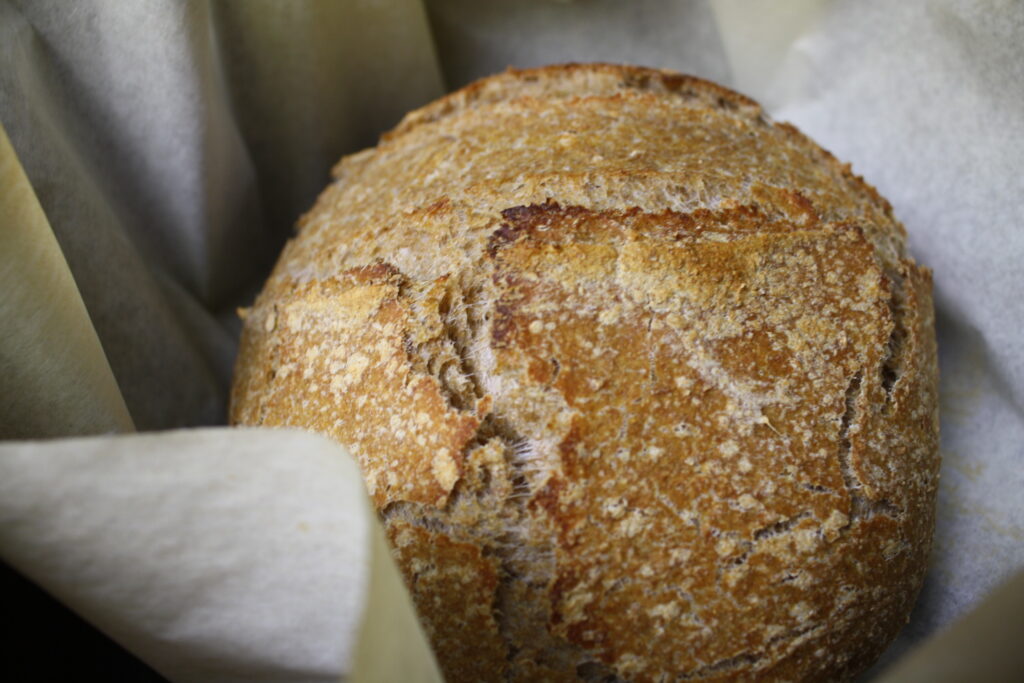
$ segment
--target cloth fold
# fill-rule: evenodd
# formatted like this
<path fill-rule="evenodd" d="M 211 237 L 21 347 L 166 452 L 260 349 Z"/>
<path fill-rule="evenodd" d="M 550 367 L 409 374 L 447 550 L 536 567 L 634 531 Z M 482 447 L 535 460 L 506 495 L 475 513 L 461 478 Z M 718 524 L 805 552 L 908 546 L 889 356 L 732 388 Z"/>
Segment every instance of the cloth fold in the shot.
<path fill-rule="evenodd" d="M 172 681 L 332 681 L 353 672 L 357 642 L 365 676 L 352 675 L 350 680 L 376 681 L 375 671 L 401 672 L 404 681 L 440 681 L 431 654 L 383 540 L 356 464 L 333 442 L 301 431 L 219 428 L 127 436 L 0 443 L 0 556 Z"/>
<path fill-rule="evenodd" d="M 261 0 L 85 0 L 78 2 L 0 0 L 0 174 L 0 439 L 27 439 L 223 424 L 238 329 L 234 308 L 251 300 L 298 217 L 329 180 L 329 168 L 342 155 L 370 145 L 405 112 L 471 80 L 502 68 L 562 61 L 627 61 L 691 72 L 761 99 L 771 116 L 793 122 L 878 187 L 907 226 L 914 258 L 934 269 L 941 372 L 943 474 L 932 568 L 913 618 L 876 672 L 968 611 L 1024 561 L 1024 346 L 1016 324 L 1024 315 L 1020 281 L 1024 138 L 1024 5 L 1011 0 L 914 2 L 785 0 L 766 9 L 733 0 L 552 2 L 548 0 L 380 0 L 344 3 Z M 436 670 L 380 540 L 359 493 L 360 478 L 340 449 L 299 434 L 198 430 L 138 436 L 0 443 L 0 556 L 175 680 L 322 680 L 340 675 L 435 680 Z M 309 514 L 322 521 L 312 533 L 295 531 Z"/>

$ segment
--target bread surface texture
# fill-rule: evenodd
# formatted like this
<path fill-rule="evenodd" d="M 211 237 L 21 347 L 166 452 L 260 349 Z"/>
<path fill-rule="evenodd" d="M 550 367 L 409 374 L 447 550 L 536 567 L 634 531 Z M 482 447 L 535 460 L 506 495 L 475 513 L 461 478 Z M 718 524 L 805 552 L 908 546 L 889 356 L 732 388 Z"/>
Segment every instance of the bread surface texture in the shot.
<path fill-rule="evenodd" d="M 851 678 L 874 661 L 906 621 L 922 582 L 932 538 L 938 471 L 937 371 L 930 272 L 906 256 L 905 231 L 879 193 L 790 125 L 771 123 L 755 102 L 719 86 L 678 73 L 595 63 L 511 71 L 480 81 L 410 114 L 374 148 L 345 158 L 335 167 L 335 179 L 302 220 L 245 322 L 229 410 L 234 424 L 305 427 L 333 437 L 357 458 L 445 676 L 452 681 L 838 680 Z"/>

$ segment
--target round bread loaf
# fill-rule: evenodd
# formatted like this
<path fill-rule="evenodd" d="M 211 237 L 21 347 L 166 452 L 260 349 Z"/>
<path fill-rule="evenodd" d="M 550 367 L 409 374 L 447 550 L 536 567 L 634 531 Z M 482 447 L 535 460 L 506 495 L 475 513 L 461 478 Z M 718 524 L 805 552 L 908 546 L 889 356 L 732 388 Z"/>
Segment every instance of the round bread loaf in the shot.
<path fill-rule="evenodd" d="M 332 183 L 305 217 L 245 322 L 230 415 L 236 424 L 302 426 L 333 437 L 357 458 L 444 673 L 451 681 L 807 679 L 847 679 L 871 664 L 905 622 L 921 585 L 931 541 L 938 474 L 936 364 L 930 273 L 905 256 L 905 231 L 876 191 L 791 126 L 771 123 L 754 101 L 708 82 L 665 71 L 607 65 L 569 65 L 506 73 L 485 79 L 408 115 L 378 146 L 341 160 Z"/>

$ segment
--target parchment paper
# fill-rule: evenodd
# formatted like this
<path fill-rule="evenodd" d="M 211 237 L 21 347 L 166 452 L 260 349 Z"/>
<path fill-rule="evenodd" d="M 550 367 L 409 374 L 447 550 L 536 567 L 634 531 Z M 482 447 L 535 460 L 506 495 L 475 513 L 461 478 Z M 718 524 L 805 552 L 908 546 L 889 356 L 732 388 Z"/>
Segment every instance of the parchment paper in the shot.
<path fill-rule="evenodd" d="M 0 118 L 28 181 L 16 181 L 4 165 L 0 197 L 39 204 L 72 277 L 50 250 L 14 249 L 6 231 L 0 239 L 1 367 L 17 367 L 33 393 L 7 391 L 0 418 L 5 434 L 29 437 L 129 429 L 126 419 L 83 399 L 110 386 L 81 313 L 56 315 L 73 300 L 73 282 L 135 424 L 141 431 L 221 423 L 238 325 L 232 310 L 255 292 L 294 220 L 327 182 L 327 168 L 342 154 L 370 144 L 407 109 L 509 64 L 528 66 L 559 61 L 625 61 L 673 68 L 722 82 L 761 100 L 773 117 L 793 122 L 878 187 L 909 230 L 913 255 L 934 269 L 941 372 L 943 474 L 933 566 L 910 624 L 883 660 L 884 665 L 976 604 L 996 583 L 1024 565 L 1024 360 L 1019 325 L 1024 316 L 1022 219 L 1024 215 L 1024 2 L 830 2 L 821 0 L 674 2 L 670 0 L 489 0 L 364 0 L 349 2 L 32 2 L 0 1 Z M 338 557 L 310 554 L 304 567 L 335 580 L 337 601 L 322 603 L 321 628 L 301 633 L 301 657 L 248 658 L 271 639 L 258 619 L 232 623 L 233 635 L 182 627 L 221 597 L 179 601 L 175 620 L 144 625 L 129 613 L 114 625 L 75 589 L 93 583 L 40 562 L 25 572 L 124 642 L 154 630 L 175 635 L 154 649 L 132 648 L 153 664 L 168 656 L 217 662 L 225 678 L 260 668 L 266 680 L 294 680 L 299 665 L 315 679 L 353 671 L 353 629 L 336 621 L 342 602 L 376 589 L 336 574 Z M 24 514 L 13 503 L 54 485 L 78 487 L 77 520 L 117 519 L 125 504 L 84 467 L 72 467 L 58 442 L 5 445 L 2 453 L 27 495 L 0 495 L 0 520 Z M 247 435 L 199 432 L 128 439 L 116 481 L 131 490 L 134 477 L 171 476 L 177 461 L 148 456 L 181 438 L 212 482 L 225 470 L 217 454 L 261 448 Z M 66 501 L 42 495 L 29 509 L 43 521 L 13 545 L 0 535 L 0 555 L 61 557 L 74 550 L 61 538 Z M 183 512 L 184 498 L 154 493 L 161 505 L 138 507 L 139 525 L 169 530 Z M 318 592 L 287 583 L 294 595 L 276 604 L 278 619 L 299 619 L 318 603 Z M 98 546 L 130 581 L 148 559 L 109 538 Z M 51 285 L 19 275 L 44 251 Z M 221 488 L 194 486 L 204 506 L 220 506 Z M 231 557 L 263 558 L 255 533 Z M 371 565 L 372 535 L 356 542 L 363 567 Z M 22 322 L 30 310 L 56 312 L 31 329 Z M 240 524 L 261 518 L 241 502 L 232 509 Z M 288 460 L 298 479 L 310 476 L 301 456 Z M 243 606 L 262 592 L 253 586 L 234 595 Z M 193 577 L 206 577 L 202 553 L 194 553 Z M 18 415 L 32 415 L 36 426 L 14 431 Z M 4 223 L 20 224 L 23 214 L 0 210 Z M 164 668 L 183 681 L 202 675 Z M 72 397 L 66 401 L 40 402 L 39 395 Z M 201 633 L 205 648 L 200 658 L 192 647 Z M 224 541 L 224 527 L 213 525 L 208 533 Z M 240 480 L 259 468 L 235 468 Z M 83 405 L 98 415 L 81 419 Z"/>

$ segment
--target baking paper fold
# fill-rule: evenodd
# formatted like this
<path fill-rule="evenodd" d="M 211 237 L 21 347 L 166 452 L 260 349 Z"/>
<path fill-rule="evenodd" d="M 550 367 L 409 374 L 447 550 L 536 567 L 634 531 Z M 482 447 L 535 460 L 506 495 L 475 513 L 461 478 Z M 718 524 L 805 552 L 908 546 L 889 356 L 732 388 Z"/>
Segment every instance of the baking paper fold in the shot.
<path fill-rule="evenodd" d="M 505 67 L 568 61 L 622 61 L 672 68 L 721 82 L 759 99 L 774 118 L 791 121 L 877 186 L 909 230 L 912 255 L 934 270 L 941 375 L 942 473 L 933 564 L 912 619 L 875 672 L 942 630 L 1024 563 L 1024 359 L 1022 344 L 1024 221 L 1024 4 L 1016 2 L 782 0 L 769 4 L 728 0 L 701 1 L 379 0 L 372 2 L 196 2 L 91 0 L 73 3 L 0 1 L 0 119 L 23 171 L 0 140 L 0 435 L 23 438 L 160 429 L 222 423 L 238 326 L 232 310 L 250 299 L 297 217 L 328 181 L 328 169 L 340 155 L 370 144 L 406 111 L 451 88 Z M 289 565 L 264 549 L 289 545 L 301 505 L 281 512 L 274 541 L 234 526 L 264 519 L 255 493 L 270 483 L 242 463 L 295 470 L 283 478 L 296 483 L 319 479 L 348 490 L 325 445 L 293 435 L 264 437 L 282 450 L 271 454 L 260 433 L 195 432 L 2 445 L 1 515 L 0 555 L 176 681 L 261 675 L 262 680 L 320 679 L 366 672 L 367 679 L 411 680 L 409 671 L 429 675 L 413 623 L 400 617 L 406 607 L 354 610 L 355 601 L 402 594 L 365 519 Z M 316 572 L 330 587 L 277 575 L 220 583 L 216 561 Z M 178 559 L 98 531 L 108 525 L 130 539 L 165 534 L 188 551 Z M 261 600 L 276 606 L 277 621 L 318 623 L 323 628 L 273 631 L 259 616 Z M 208 526 L 187 515 L 192 495 L 206 514 L 227 506 L 234 514 Z M 346 519 L 346 498 L 323 495 L 321 518 Z M 178 606 L 146 596 L 149 585 L 178 594 Z M 364 573 L 335 564 L 356 547 Z M 114 582 L 89 571 L 95 565 L 127 578 Z M 236 484 L 220 480 L 221 470 L 236 472 Z M 173 567 L 192 584 L 163 575 Z M 363 642 L 401 649 L 383 654 Z M 129 493 L 144 490 L 153 506 Z"/>

